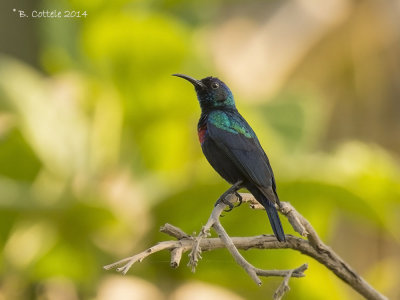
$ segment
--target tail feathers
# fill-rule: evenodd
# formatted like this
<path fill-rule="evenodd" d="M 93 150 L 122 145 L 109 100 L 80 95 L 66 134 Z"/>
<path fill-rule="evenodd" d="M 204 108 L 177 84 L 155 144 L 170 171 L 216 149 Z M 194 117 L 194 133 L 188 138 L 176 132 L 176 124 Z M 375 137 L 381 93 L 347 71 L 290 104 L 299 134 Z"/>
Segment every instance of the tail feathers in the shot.
<path fill-rule="evenodd" d="M 282 225 L 279 218 L 278 213 L 274 205 L 268 200 L 266 201 L 266 205 L 263 204 L 266 210 L 271 226 L 276 237 L 280 242 L 282 242 L 286 241 L 285 236 L 285 234 L 283 230 Z"/>
<path fill-rule="evenodd" d="M 253 195 L 257 200 L 257 201 L 263 205 L 267 213 L 271 226 L 273 230 L 274 234 L 279 241 L 282 242 L 286 241 L 284 232 L 279 218 L 278 213 L 272 201 L 271 201 L 257 188 L 251 187 L 247 189 L 253 194 Z M 274 197 L 273 193 L 270 197 Z M 276 199 L 278 199 L 277 196 Z"/>

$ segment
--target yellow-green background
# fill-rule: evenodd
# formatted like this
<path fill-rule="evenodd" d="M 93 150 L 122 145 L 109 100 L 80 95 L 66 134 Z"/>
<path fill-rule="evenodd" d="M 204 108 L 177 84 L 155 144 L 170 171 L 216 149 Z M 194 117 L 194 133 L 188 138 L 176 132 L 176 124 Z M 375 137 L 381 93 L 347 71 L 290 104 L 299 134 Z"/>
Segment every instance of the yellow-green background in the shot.
<path fill-rule="evenodd" d="M 169 253 L 159 253 L 134 266 L 126 276 L 103 270 L 102 266 L 140 251 L 167 237 L 157 231 L 167 221 L 190 233 L 197 232 L 206 221 L 216 199 L 228 186 L 210 167 L 201 153 L 196 134 L 196 124 L 200 112 L 192 86 L 170 74 L 180 72 L 199 78 L 214 75 L 225 81 L 232 89 L 239 109 L 253 127 L 272 162 L 281 200 L 291 202 L 314 226 L 326 243 L 331 246 L 370 283 L 392 299 L 400 299 L 400 163 L 400 6 L 397 1 L 273 1 L 245 1 L 121 0 L 19 1 L 2 0 L 0 10 L 0 299 L 171 299 L 269 299 L 281 281 L 276 278 L 265 278 L 261 287 L 256 286 L 225 250 L 204 253 L 196 272 L 190 273 L 185 254 L 178 269 L 169 268 Z M 306 278 L 290 280 L 291 290 L 284 299 L 362 299 L 320 263 L 291 250 L 250 250 L 242 253 L 250 262 L 261 268 L 294 268 L 305 262 L 310 263 Z M 251 210 L 244 205 L 223 217 L 223 224 L 231 235 L 247 236 L 272 232 L 265 213 Z M 49 9 L 86 11 L 88 17 L 77 19 L 19 19 L 13 8 L 27 11 Z M 282 217 L 285 233 L 294 233 L 287 221 Z"/>

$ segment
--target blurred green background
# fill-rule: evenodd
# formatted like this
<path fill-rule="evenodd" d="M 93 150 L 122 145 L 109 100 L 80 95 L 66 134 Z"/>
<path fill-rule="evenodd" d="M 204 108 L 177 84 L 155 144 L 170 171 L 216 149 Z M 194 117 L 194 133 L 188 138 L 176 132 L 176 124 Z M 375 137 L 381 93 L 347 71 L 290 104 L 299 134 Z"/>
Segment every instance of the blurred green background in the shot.
<path fill-rule="evenodd" d="M 263 279 L 264 284 L 258 288 L 224 249 L 204 254 L 195 274 L 190 272 L 185 254 L 178 270 L 169 268 L 169 253 L 159 253 L 134 266 L 126 276 L 103 270 L 102 266 L 145 249 L 158 241 L 170 239 L 157 231 L 167 221 L 190 233 L 197 232 L 206 221 L 216 199 L 228 186 L 210 167 L 203 156 L 197 139 L 196 126 L 200 111 L 193 89 L 188 83 L 169 75 L 180 72 L 199 78 L 214 75 L 226 82 L 234 92 L 238 108 L 254 128 L 273 165 L 281 200 L 290 202 L 312 223 L 323 239 L 376 288 L 392 299 L 400 299 L 400 57 L 400 1 L 352 0 L 245 1 L 121 0 L 57 0 L 2 0 L 0 7 L 0 299 L 47 299 L 51 300 L 100 299 L 192 299 L 269 299 L 281 281 L 276 278 Z M 308 261 L 309 269 L 305 278 L 290 280 L 291 290 L 284 299 L 362 299 L 357 294 L 316 261 L 291 250 L 248 250 L 243 255 L 259 268 L 292 268 Z M 265 213 L 241 206 L 221 220 L 231 235 L 253 235 L 271 232 Z M 88 13 L 86 18 L 20 19 L 13 8 L 26 10 L 74 10 Z M 282 217 L 286 233 L 294 233 L 287 221 Z"/>

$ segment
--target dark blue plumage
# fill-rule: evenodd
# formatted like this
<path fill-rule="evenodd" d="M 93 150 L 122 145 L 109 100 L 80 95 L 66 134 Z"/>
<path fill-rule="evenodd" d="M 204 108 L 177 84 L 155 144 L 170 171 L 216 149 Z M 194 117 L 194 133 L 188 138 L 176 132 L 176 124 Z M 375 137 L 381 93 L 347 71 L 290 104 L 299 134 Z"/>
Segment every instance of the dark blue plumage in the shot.
<path fill-rule="evenodd" d="M 232 93 L 224 83 L 217 78 L 209 77 L 199 80 L 180 74 L 173 74 L 189 81 L 194 85 L 202 111 L 198 126 L 198 134 L 203 152 L 210 164 L 225 180 L 234 185 L 239 182 L 238 188 L 244 187 L 250 191 L 257 200 L 266 210 L 274 233 L 279 241 L 285 241 L 285 237 L 279 217 L 274 204 L 279 202 L 274 175 L 268 158 L 260 144 L 255 133 L 247 122 L 236 109 Z"/>

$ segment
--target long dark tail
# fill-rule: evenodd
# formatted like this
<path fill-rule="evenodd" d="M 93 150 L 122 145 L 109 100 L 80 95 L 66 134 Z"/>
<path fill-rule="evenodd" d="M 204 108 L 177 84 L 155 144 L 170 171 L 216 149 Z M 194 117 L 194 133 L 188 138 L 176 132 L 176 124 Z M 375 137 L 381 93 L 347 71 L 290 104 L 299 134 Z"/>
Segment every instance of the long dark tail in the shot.
<path fill-rule="evenodd" d="M 284 232 L 279 217 L 278 213 L 273 203 L 257 188 L 251 188 L 249 190 L 257 200 L 261 204 L 263 205 L 267 213 L 271 226 L 273 230 L 274 234 L 279 241 L 282 242 L 286 241 Z"/>

